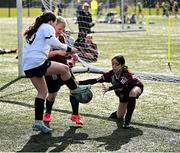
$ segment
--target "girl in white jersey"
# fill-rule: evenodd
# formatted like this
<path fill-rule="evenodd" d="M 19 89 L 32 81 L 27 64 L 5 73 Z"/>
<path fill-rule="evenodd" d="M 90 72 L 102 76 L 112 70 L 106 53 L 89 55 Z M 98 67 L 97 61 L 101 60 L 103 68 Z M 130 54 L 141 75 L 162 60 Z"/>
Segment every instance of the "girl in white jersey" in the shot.
<path fill-rule="evenodd" d="M 34 86 L 37 90 L 37 95 L 35 99 L 35 121 L 32 128 L 35 130 L 40 131 L 44 133 L 48 133 L 52 131 L 53 130 L 49 128 L 43 123 L 42 118 L 43 120 L 44 105 L 45 99 L 47 95 L 47 87 L 44 76 L 47 75 L 51 75 L 56 74 L 60 75 L 62 80 L 64 80 L 66 84 L 71 90 L 75 90 L 81 92 L 81 89 L 78 89 L 76 84 L 71 76 L 68 66 L 65 65 L 57 62 L 51 61 L 48 60 L 48 55 L 50 48 L 51 47 L 52 47 L 63 50 L 64 53 L 69 52 L 76 53 L 78 49 L 74 48 L 70 48 L 65 44 L 60 43 L 58 39 L 55 36 L 55 32 L 54 27 L 56 23 L 56 16 L 51 12 L 45 12 L 44 14 L 36 18 L 34 25 L 29 28 L 29 29 L 25 31 L 24 35 L 26 39 L 27 43 L 25 47 L 24 46 L 23 59 L 23 69 L 27 78 L 30 78 L 31 81 Z"/>

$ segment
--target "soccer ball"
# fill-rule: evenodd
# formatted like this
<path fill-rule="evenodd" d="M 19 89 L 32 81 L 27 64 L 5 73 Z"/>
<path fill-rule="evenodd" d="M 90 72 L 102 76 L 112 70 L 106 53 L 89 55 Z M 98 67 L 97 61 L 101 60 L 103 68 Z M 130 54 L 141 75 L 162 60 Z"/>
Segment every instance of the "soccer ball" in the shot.
<path fill-rule="evenodd" d="M 92 100 L 93 94 L 90 89 L 92 87 L 89 85 L 80 85 L 77 89 L 73 90 L 71 90 L 70 95 L 74 96 L 75 98 L 76 96 L 77 101 L 81 103 L 88 103 Z"/>

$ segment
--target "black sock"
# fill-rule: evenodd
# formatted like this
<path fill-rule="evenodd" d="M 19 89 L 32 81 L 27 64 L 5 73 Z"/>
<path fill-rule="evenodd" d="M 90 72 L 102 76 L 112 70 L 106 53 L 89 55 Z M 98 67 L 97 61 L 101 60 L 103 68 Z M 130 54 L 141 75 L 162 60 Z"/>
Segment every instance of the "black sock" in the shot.
<path fill-rule="evenodd" d="M 52 102 L 47 99 L 46 100 L 46 113 L 52 114 L 51 113 L 54 102 L 53 100 Z"/>
<path fill-rule="evenodd" d="M 72 77 L 68 80 L 64 81 L 67 86 L 70 90 L 73 90 L 77 88 L 77 85 L 74 79 Z"/>
<path fill-rule="evenodd" d="M 78 108 L 79 110 L 79 103 L 75 97 L 74 96 L 70 96 L 70 101 L 72 109 L 72 114 L 74 115 L 78 115 L 79 111 Z"/>
<path fill-rule="evenodd" d="M 127 107 L 127 111 L 125 117 L 125 121 L 126 123 L 130 123 L 134 109 L 135 109 L 136 102 L 136 98 L 132 97 L 130 97 L 129 100 Z"/>
<path fill-rule="evenodd" d="M 39 98 L 36 97 L 35 100 L 35 120 L 42 120 L 43 119 L 44 107 L 44 101 L 46 100 Z"/>

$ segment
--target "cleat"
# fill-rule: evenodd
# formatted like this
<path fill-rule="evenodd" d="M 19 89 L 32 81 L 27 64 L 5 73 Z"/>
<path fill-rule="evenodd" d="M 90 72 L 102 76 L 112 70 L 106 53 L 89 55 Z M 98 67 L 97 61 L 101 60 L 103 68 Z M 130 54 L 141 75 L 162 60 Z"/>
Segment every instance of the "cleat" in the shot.
<path fill-rule="evenodd" d="M 43 117 L 43 121 L 46 122 L 51 122 L 52 118 L 52 115 L 49 113 L 44 113 Z"/>
<path fill-rule="evenodd" d="M 79 113 L 78 115 L 74 115 L 72 114 L 70 119 L 74 122 L 79 125 L 83 125 L 83 123 L 80 118 L 80 117 Z"/>
<path fill-rule="evenodd" d="M 123 128 L 126 129 L 130 128 L 130 124 L 125 122 L 124 120 L 123 124 Z"/>
<path fill-rule="evenodd" d="M 109 117 L 111 119 L 117 119 L 117 113 L 116 115 L 117 111 L 113 112 Z"/>
<path fill-rule="evenodd" d="M 45 125 L 43 121 L 35 121 L 35 122 L 32 127 L 33 131 L 40 131 L 44 133 L 49 133 L 53 130 L 51 129 L 46 126 Z"/>
<path fill-rule="evenodd" d="M 118 118 L 117 115 L 117 111 L 113 112 L 109 117 L 111 119 L 115 119 L 121 122 L 123 122 L 123 118 Z"/>

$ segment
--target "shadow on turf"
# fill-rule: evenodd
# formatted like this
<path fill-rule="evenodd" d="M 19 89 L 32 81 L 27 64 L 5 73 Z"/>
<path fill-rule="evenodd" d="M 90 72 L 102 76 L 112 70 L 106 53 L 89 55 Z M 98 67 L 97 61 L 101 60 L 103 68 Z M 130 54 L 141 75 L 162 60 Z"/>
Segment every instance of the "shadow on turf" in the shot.
<path fill-rule="evenodd" d="M 8 93 L 0 97 L 1 98 L 3 98 L 16 95 L 19 94 L 20 94 L 29 90 L 35 89 L 33 88 L 28 88 L 23 90 L 22 90 L 11 93 Z"/>
<path fill-rule="evenodd" d="M 1 87 L 0 86 L 0 91 L 5 89 L 14 83 L 21 79 L 23 77 L 19 77 L 17 78 L 16 78 L 13 80 L 7 83 Z"/>
<path fill-rule="evenodd" d="M 76 130 L 79 128 L 83 128 L 79 126 L 70 126 L 70 129 L 65 132 L 63 136 L 55 137 L 52 136 L 52 134 L 46 134 L 40 133 L 36 135 L 32 135 L 30 139 L 20 151 L 17 152 L 21 152 L 56 152 L 60 152 L 65 150 L 69 145 L 74 144 L 84 144 L 84 142 L 83 141 L 88 139 L 88 134 L 84 133 L 76 133 Z"/>
<path fill-rule="evenodd" d="M 143 123 L 131 122 L 131 125 L 143 126 L 144 127 L 158 129 L 164 130 L 166 131 L 170 131 L 178 133 L 180 132 L 180 129 L 170 128 L 168 127 L 155 125 L 151 124 Z M 26 102 L 12 101 L 8 100 L 0 99 L 0 103 L 5 103 L 14 104 L 27 107 L 32 108 L 35 106 L 33 105 L 27 104 Z M 82 117 L 83 116 L 94 118 L 101 119 L 103 120 L 112 121 L 112 120 L 106 117 L 92 114 L 85 113 L 81 113 Z M 53 111 L 64 113 L 69 114 L 71 114 L 71 111 L 59 109 L 53 109 Z M 1 96 L 0 98 L 2 98 Z"/>
<path fill-rule="evenodd" d="M 117 151 L 122 148 L 121 147 L 121 146 L 127 143 L 132 139 L 130 138 L 136 137 L 142 135 L 143 135 L 142 129 L 141 131 L 139 128 L 135 128 L 131 127 L 128 129 L 123 129 L 122 126 L 122 122 L 120 122 L 116 121 L 117 127 L 117 129 L 113 131 L 111 135 L 94 138 L 93 140 L 95 140 L 99 142 L 101 142 L 104 144 L 100 144 L 98 147 L 98 148 L 104 146 L 107 151 Z"/>
<path fill-rule="evenodd" d="M 96 141 L 101 144 L 96 147 L 99 148 L 104 146 L 107 151 L 116 151 L 122 148 L 121 147 L 121 146 L 127 143 L 131 140 L 131 138 L 139 136 L 143 134 L 142 130 L 135 128 L 132 127 L 128 129 L 122 129 L 122 125 L 120 122 L 116 122 L 117 124 L 117 129 L 112 132 L 112 134 L 107 136 L 94 138 L 88 138 L 88 134 L 84 133 L 76 133 L 77 128 L 83 128 L 79 126 L 70 126 L 70 129 L 65 132 L 63 136 L 55 137 L 52 136 L 52 134 L 46 134 L 40 133 L 36 135 L 32 135 L 29 140 L 25 145 L 19 152 L 61 152 L 65 150 L 68 146 L 74 144 L 78 144 L 85 145 L 84 141 L 88 140 L 92 141 Z"/>

